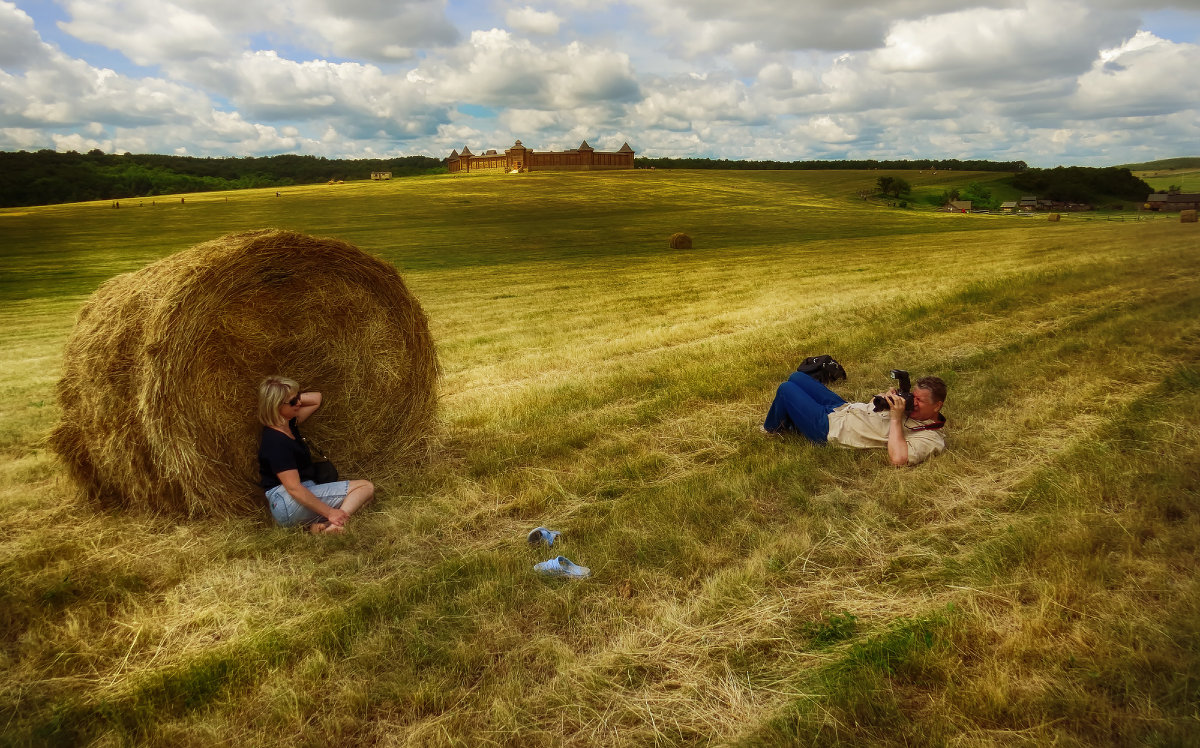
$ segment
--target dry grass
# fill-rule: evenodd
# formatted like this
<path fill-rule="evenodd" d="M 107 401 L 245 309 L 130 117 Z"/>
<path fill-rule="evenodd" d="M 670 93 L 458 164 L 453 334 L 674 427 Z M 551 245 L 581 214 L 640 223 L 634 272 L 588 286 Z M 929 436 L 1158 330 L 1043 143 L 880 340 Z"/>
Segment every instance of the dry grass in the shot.
<path fill-rule="evenodd" d="M 66 349 L 57 398 L 65 416 L 51 437 L 52 444 L 87 497 L 100 506 L 190 516 L 231 516 L 263 512 L 255 455 L 259 426 L 241 416 L 256 409 L 258 383 L 267 374 L 283 374 L 326 394 L 329 405 L 311 427 L 317 444 L 337 442 L 343 474 L 389 476 L 419 453 L 435 411 L 436 360 L 424 313 L 393 267 L 344 242 L 276 230 L 228 235 L 167 257 L 139 271 L 117 277 L 101 286 L 83 307 Z"/>
<path fill-rule="evenodd" d="M 57 416 L 47 398 L 73 303 L 39 300 L 6 310 L 0 377 L 9 424 L 0 489 L 11 531 L 0 542 L 3 648 L 0 722 L 16 742 L 458 745 L 1186 744 L 1194 732 L 1200 590 L 1192 578 L 1200 546 L 1200 434 L 1200 299 L 1190 233 L 1175 222 L 1047 224 L 906 213 L 880 235 L 830 236 L 873 229 L 863 214 L 819 193 L 840 175 L 650 175 L 546 179 L 549 198 L 578 189 L 573 242 L 555 234 L 525 240 L 577 248 L 558 255 L 511 240 L 501 262 L 482 254 L 446 267 L 417 239 L 386 250 L 428 311 L 444 366 L 440 424 L 429 464 L 381 484 L 381 499 L 347 538 L 317 539 L 236 520 L 181 523 L 92 510 L 74 501 L 56 463 L 37 445 Z M 914 470 L 890 469 L 883 456 L 760 437 L 755 430 L 774 387 L 804 355 L 830 351 L 849 368 L 845 397 L 873 395 L 893 366 L 940 375 L 950 384 L 948 453 Z M 688 191 L 724 194 L 710 220 L 716 243 L 675 264 L 653 247 L 663 213 L 702 203 Z M 538 579 L 524 534 L 539 523 L 565 531 L 558 550 L 596 573 L 584 584 Z M 430 182 L 430 196 L 397 180 L 383 187 L 429 225 L 454 226 L 458 210 Z M 605 237 L 613 205 L 648 207 L 643 227 L 604 252 L 586 246 L 594 230 Z M 780 205 L 780 222 L 797 202 L 806 205 L 806 238 L 783 233 L 768 205 Z M 539 195 L 469 195 L 492 205 Z M 521 237 L 524 215 L 496 230 Z"/>

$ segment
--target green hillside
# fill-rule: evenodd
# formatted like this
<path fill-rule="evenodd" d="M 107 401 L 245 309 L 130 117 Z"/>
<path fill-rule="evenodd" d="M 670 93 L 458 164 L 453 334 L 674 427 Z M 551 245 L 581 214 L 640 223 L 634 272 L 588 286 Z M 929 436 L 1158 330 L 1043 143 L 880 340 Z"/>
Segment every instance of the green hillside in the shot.
<path fill-rule="evenodd" d="M 1200 169 L 1200 157 L 1181 157 L 1140 163 L 1122 165 L 1123 168 L 1127 168 L 1133 171 L 1155 171 L 1188 170 Z"/>

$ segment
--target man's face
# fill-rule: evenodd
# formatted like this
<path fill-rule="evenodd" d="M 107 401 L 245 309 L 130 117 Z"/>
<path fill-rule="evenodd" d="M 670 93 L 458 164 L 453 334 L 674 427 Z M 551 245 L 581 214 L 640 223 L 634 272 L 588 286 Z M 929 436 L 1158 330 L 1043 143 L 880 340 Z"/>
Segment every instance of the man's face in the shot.
<path fill-rule="evenodd" d="M 934 419 L 940 410 L 942 403 L 933 401 L 932 393 L 928 389 L 921 387 L 915 387 L 912 391 L 914 402 L 914 408 L 911 414 L 911 417 L 918 420 L 925 420 Z"/>

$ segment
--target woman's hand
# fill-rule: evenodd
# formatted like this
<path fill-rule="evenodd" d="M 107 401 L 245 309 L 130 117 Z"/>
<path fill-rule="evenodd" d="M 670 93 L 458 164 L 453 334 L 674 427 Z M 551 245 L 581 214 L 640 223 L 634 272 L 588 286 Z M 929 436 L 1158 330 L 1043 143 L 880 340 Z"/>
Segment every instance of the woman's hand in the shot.
<path fill-rule="evenodd" d="M 337 508 L 329 508 L 329 510 L 325 517 L 332 525 L 340 527 L 344 526 L 349 516 L 345 511 Z"/>

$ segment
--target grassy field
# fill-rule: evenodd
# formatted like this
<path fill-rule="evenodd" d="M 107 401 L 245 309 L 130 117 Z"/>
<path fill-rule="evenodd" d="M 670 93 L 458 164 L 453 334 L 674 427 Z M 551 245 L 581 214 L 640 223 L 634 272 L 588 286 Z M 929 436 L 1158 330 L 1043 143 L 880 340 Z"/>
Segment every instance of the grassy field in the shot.
<path fill-rule="evenodd" d="M 1175 216 L 1133 220 L 960 215 L 872 206 L 854 197 L 878 172 L 636 172 L 421 179 L 249 192 L 0 211 L 0 743 L 80 745 L 788 745 L 1193 744 L 1200 731 L 1200 431 L 1200 234 Z M 79 502 L 44 439 L 61 414 L 53 399 L 61 352 L 80 304 L 102 280 L 221 233 L 271 225 L 346 239 L 397 264 L 429 314 L 444 370 L 433 458 L 390 484 L 346 536 L 318 538 L 269 526 L 260 518 L 206 523 L 98 512 Z M 915 469 L 891 469 L 884 453 L 823 448 L 757 433 L 774 389 L 806 354 L 833 353 L 851 373 L 838 391 L 859 400 L 885 388 L 890 367 L 946 379 L 949 452 Z M 524 534 L 539 524 L 563 531 L 561 552 L 594 571 L 586 582 L 544 580 L 530 568 L 551 554 L 527 547 Z M 930 194 L 996 175 L 903 174 Z M 667 250 L 668 235 L 691 233 L 695 250 Z"/>
<path fill-rule="evenodd" d="M 1173 186 L 1178 187 L 1184 192 L 1200 192 L 1200 158 L 1192 157 L 1183 157 L 1139 164 L 1128 165 L 1134 175 L 1142 179 L 1155 190 L 1166 190 Z"/>
<path fill-rule="evenodd" d="M 1191 193 L 1200 192 L 1200 169 L 1194 168 L 1186 168 L 1175 170 L 1158 170 L 1134 173 L 1155 190 L 1167 190 L 1173 186 L 1179 187 L 1181 191 Z"/>

